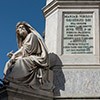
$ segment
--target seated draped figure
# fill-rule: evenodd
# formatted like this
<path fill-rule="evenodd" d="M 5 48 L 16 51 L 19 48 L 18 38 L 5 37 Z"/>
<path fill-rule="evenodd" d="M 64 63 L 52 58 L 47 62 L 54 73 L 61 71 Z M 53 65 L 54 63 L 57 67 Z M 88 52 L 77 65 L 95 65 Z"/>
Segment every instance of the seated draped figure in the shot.
<path fill-rule="evenodd" d="M 16 34 L 17 38 L 18 46 L 19 49 L 14 53 L 12 52 L 8 53 L 8 57 L 11 59 L 6 63 L 4 70 L 4 82 L 13 82 L 13 83 L 29 85 L 29 86 L 33 87 L 38 84 L 43 84 L 43 80 L 44 81 L 48 80 L 48 71 L 49 67 L 48 60 L 48 54 L 46 46 L 43 41 L 42 37 L 40 35 L 32 26 L 25 22 L 18 22 L 16 26 Z"/>

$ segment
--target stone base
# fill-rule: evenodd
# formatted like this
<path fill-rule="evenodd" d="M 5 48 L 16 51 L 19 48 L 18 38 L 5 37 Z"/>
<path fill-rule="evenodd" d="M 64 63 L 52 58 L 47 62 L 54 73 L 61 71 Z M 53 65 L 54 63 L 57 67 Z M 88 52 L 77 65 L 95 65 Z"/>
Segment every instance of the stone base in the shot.
<path fill-rule="evenodd" d="M 20 88 L 20 86 L 16 87 L 15 85 L 15 87 L 5 86 L 1 88 L 0 89 L 0 100 L 53 100 L 53 96 L 52 92 L 50 92 L 42 90 L 37 90 L 25 87 L 21 86 Z"/>

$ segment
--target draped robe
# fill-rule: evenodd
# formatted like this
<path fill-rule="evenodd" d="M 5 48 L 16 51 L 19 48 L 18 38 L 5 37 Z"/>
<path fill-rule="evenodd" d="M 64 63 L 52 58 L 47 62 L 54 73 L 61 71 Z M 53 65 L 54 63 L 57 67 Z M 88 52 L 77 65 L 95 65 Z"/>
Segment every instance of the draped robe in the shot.
<path fill-rule="evenodd" d="M 18 49 L 22 48 L 22 55 L 20 55 L 20 56 L 16 58 L 16 60 L 14 64 L 7 64 L 10 62 L 8 61 L 5 67 L 5 69 L 8 68 L 8 73 L 6 75 L 6 79 L 14 82 L 31 85 L 37 84 L 38 78 L 42 78 L 43 77 L 42 74 L 43 74 L 41 69 L 46 70 L 48 67 L 48 53 L 44 45 L 42 40 L 37 35 L 32 32 L 30 33 L 26 36 L 26 37 L 24 41 L 21 41 L 21 47 Z M 5 73 L 5 70 L 4 71 Z"/>

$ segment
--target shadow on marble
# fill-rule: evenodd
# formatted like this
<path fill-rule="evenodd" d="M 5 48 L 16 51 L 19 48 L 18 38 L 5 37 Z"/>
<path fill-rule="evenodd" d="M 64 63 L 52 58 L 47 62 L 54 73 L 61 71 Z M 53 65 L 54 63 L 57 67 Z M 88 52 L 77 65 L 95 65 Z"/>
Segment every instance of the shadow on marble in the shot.
<path fill-rule="evenodd" d="M 64 91 L 65 89 L 65 77 L 63 72 L 62 69 L 63 65 L 62 67 L 62 63 L 60 59 L 56 54 L 52 53 L 49 54 L 50 60 L 50 69 L 53 70 L 53 79 L 54 89 L 53 93 L 54 91 L 54 96 L 58 96 L 62 95 L 60 94 L 60 90 Z"/>

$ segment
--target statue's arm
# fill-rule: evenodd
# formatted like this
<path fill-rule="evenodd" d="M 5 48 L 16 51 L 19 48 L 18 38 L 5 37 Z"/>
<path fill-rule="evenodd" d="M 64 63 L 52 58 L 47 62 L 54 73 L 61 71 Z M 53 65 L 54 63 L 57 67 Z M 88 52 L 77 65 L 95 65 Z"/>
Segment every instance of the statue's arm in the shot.
<path fill-rule="evenodd" d="M 23 52 L 22 54 L 23 47 L 22 47 L 14 53 L 13 54 L 11 58 L 12 59 L 18 59 L 16 58 L 22 56 Z"/>

